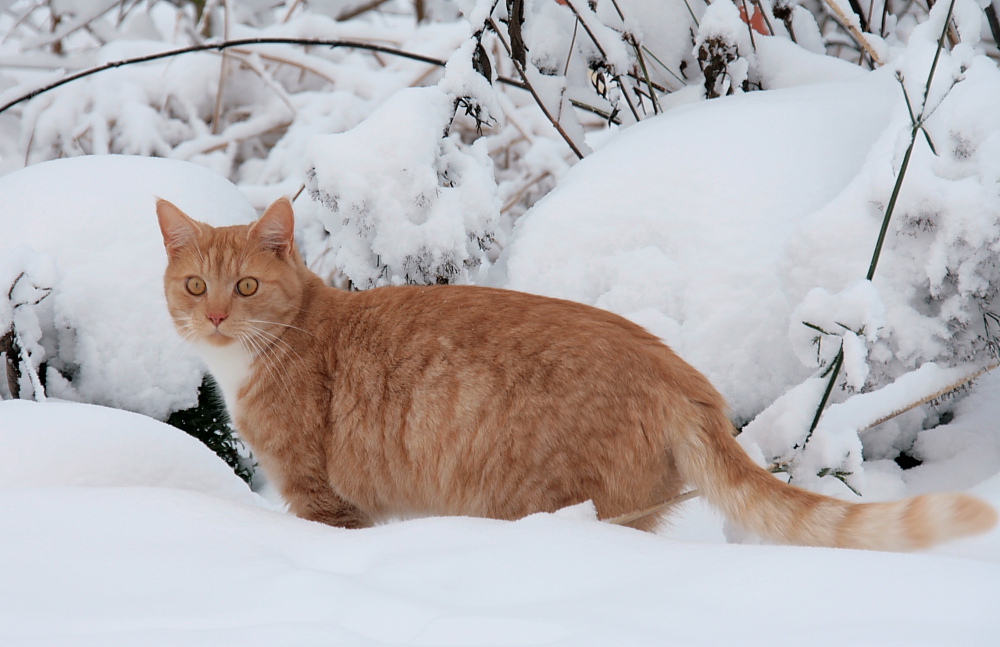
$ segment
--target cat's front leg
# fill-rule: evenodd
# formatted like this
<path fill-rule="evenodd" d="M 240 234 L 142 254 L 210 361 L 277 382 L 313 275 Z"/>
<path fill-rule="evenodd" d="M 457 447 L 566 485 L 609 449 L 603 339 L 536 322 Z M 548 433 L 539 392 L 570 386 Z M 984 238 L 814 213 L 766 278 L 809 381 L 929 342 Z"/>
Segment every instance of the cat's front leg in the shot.
<path fill-rule="evenodd" d="M 341 528 L 358 529 L 371 527 L 373 524 L 370 518 L 355 506 L 341 500 L 341 506 L 328 505 L 323 507 L 310 506 L 310 510 L 295 513 L 302 518 Z"/>

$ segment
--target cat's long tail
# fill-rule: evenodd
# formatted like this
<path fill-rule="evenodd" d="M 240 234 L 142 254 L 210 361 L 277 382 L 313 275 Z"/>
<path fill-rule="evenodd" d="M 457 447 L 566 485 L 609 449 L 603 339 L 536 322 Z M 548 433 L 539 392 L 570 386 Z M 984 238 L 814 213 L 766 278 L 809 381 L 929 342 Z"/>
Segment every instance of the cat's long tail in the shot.
<path fill-rule="evenodd" d="M 674 444 L 685 476 L 709 501 L 745 528 L 773 541 L 803 545 L 897 551 L 921 549 L 947 540 L 986 531 L 997 525 L 997 511 L 984 501 L 962 493 L 929 494 L 892 502 L 855 504 L 807 491 L 781 481 L 753 461 L 734 438 L 730 421 L 715 408 L 704 407 L 700 429 Z"/>

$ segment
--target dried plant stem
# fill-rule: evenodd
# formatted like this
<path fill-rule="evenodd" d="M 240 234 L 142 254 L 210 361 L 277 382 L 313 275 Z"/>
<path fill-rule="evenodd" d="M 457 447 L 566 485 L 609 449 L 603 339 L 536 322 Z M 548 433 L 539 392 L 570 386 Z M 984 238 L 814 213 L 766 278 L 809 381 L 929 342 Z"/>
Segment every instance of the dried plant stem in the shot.
<path fill-rule="evenodd" d="M 365 4 L 352 9 L 349 9 L 338 15 L 336 19 L 338 21 L 344 21 L 349 20 L 369 11 L 377 8 L 386 2 L 388 0 L 371 0 Z M 417 20 L 420 21 L 419 15 Z"/>
<path fill-rule="evenodd" d="M 255 55 L 262 60 L 281 65 L 285 65 L 296 68 L 304 72 L 310 73 L 320 78 L 329 83 L 334 83 L 335 81 L 332 77 L 316 68 L 288 58 L 255 52 L 248 49 L 238 48 L 232 48 L 232 52 L 246 56 Z"/>
<path fill-rule="evenodd" d="M 874 65 L 879 66 L 883 65 L 883 62 L 866 38 L 863 32 L 857 28 L 834 0 L 823 0 L 837 18 L 838 20 L 860 47 L 868 54 Z"/>
<path fill-rule="evenodd" d="M 551 176 L 550 172 L 546 171 L 542 173 L 526 182 L 507 202 L 500 210 L 501 213 L 506 213 L 516 205 L 522 198 L 526 192 L 534 186 Z"/>
<path fill-rule="evenodd" d="M 617 525 L 625 525 L 634 521 L 665 510 L 686 501 L 699 496 L 698 490 L 691 490 L 654 505 L 646 508 L 603 520 L 605 522 Z"/>
<path fill-rule="evenodd" d="M 879 418 L 873 422 L 858 430 L 859 432 L 867 430 L 884 423 L 892 419 L 917 407 L 937 399 L 966 385 L 984 375 L 1000 367 L 1000 362 L 995 362 L 987 367 L 977 370 L 965 377 L 952 383 L 947 386 L 904 407 Z"/>

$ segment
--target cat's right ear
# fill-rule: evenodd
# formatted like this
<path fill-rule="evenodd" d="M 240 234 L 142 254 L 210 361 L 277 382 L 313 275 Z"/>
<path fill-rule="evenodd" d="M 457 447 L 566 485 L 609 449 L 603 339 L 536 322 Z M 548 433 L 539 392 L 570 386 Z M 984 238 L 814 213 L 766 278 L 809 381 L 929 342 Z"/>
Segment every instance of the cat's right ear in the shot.
<path fill-rule="evenodd" d="M 294 248 L 294 221 L 293 208 L 290 200 L 286 197 L 281 197 L 276 200 L 267 208 L 258 221 L 251 226 L 250 233 L 258 238 L 265 248 L 275 252 L 281 259 L 288 258 Z"/>
<path fill-rule="evenodd" d="M 201 232 L 198 223 L 189 217 L 173 204 L 163 199 L 157 199 L 156 210 L 159 223 L 164 242 L 168 255 L 175 256 L 185 247 L 193 243 Z"/>

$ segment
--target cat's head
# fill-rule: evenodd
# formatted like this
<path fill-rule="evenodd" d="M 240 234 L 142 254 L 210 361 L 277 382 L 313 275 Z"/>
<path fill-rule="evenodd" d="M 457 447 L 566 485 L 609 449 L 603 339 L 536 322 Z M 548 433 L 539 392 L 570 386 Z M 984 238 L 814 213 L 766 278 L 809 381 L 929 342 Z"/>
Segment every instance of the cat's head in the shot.
<path fill-rule="evenodd" d="M 220 347 L 238 343 L 252 356 L 273 344 L 292 323 L 300 308 L 304 286 L 303 272 L 307 272 L 294 243 L 294 219 L 291 204 L 285 197 L 272 204 L 254 224 L 216 228 L 194 220 L 168 201 L 158 199 L 156 210 L 168 258 L 164 281 L 168 309 L 180 334 L 190 341 Z"/>

